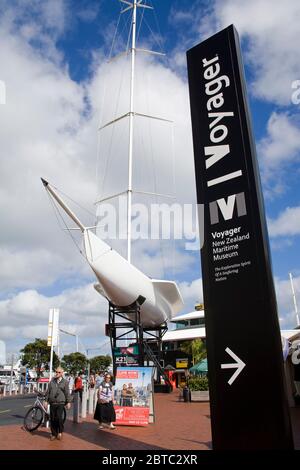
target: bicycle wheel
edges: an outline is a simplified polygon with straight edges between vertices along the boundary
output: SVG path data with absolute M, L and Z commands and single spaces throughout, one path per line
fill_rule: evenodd
M 37 429 L 41 424 L 43 420 L 43 412 L 40 407 L 34 406 L 29 409 L 26 414 L 24 418 L 24 426 L 27 431 L 31 432 Z

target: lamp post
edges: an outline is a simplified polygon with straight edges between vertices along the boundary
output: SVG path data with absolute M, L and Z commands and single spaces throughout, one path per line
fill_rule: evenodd
M 78 352 L 78 341 L 79 337 L 78 334 L 74 334 L 60 328 L 59 327 L 59 332 L 61 332 L 70 336 L 71 336 L 75 337 L 76 345 L 76 352 Z
M 293 281 L 292 273 L 289 273 L 289 274 L 291 285 L 292 292 L 294 304 L 296 318 L 297 326 L 300 326 L 299 316 L 297 302 L 294 288 Z

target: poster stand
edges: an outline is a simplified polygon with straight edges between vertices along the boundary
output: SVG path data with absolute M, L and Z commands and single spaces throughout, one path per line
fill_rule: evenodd
M 162 338 L 167 330 L 166 322 L 154 328 L 142 326 L 140 320 L 140 307 L 144 301 L 143 297 L 139 297 L 136 302 L 128 306 L 122 307 L 109 303 L 108 323 L 106 326 L 106 335 L 110 337 L 111 346 L 113 361 L 113 372 L 115 377 L 117 367 L 138 366 L 154 366 L 156 369 L 155 383 L 160 383 L 162 377 L 168 389 L 171 385 L 169 379 L 162 366 Z

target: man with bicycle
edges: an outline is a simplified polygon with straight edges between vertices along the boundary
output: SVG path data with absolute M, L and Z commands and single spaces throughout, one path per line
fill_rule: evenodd
M 63 418 L 63 411 L 65 404 L 68 410 L 70 408 L 71 398 L 69 391 L 69 385 L 67 380 L 62 377 L 64 372 L 61 367 L 57 367 L 55 372 L 55 376 L 49 384 L 45 397 L 45 406 L 50 405 L 50 421 L 51 433 L 50 440 L 54 440 L 56 439 L 61 440 L 64 427 Z

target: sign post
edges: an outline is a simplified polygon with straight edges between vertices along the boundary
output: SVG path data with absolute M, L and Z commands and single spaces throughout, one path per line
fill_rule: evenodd
M 187 52 L 198 205 L 204 205 L 204 238 L 201 242 L 201 254 L 207 343 L 213 449 L 292 449 L 293 445 L 289 413 L 286 399 L 282 349 L 263 202 L 254 141 L 252 134 L 240 48 L 237 32 L 232 25 Z
M 49 310 L 48 332 L 47 345 L 51 346 L 50 361 L 49 382 L 50 382 L 52 378 L 53 368 L 53 352 L 54 346 L 58 345 L 59 323 L 59 309 L 54 308 Z

